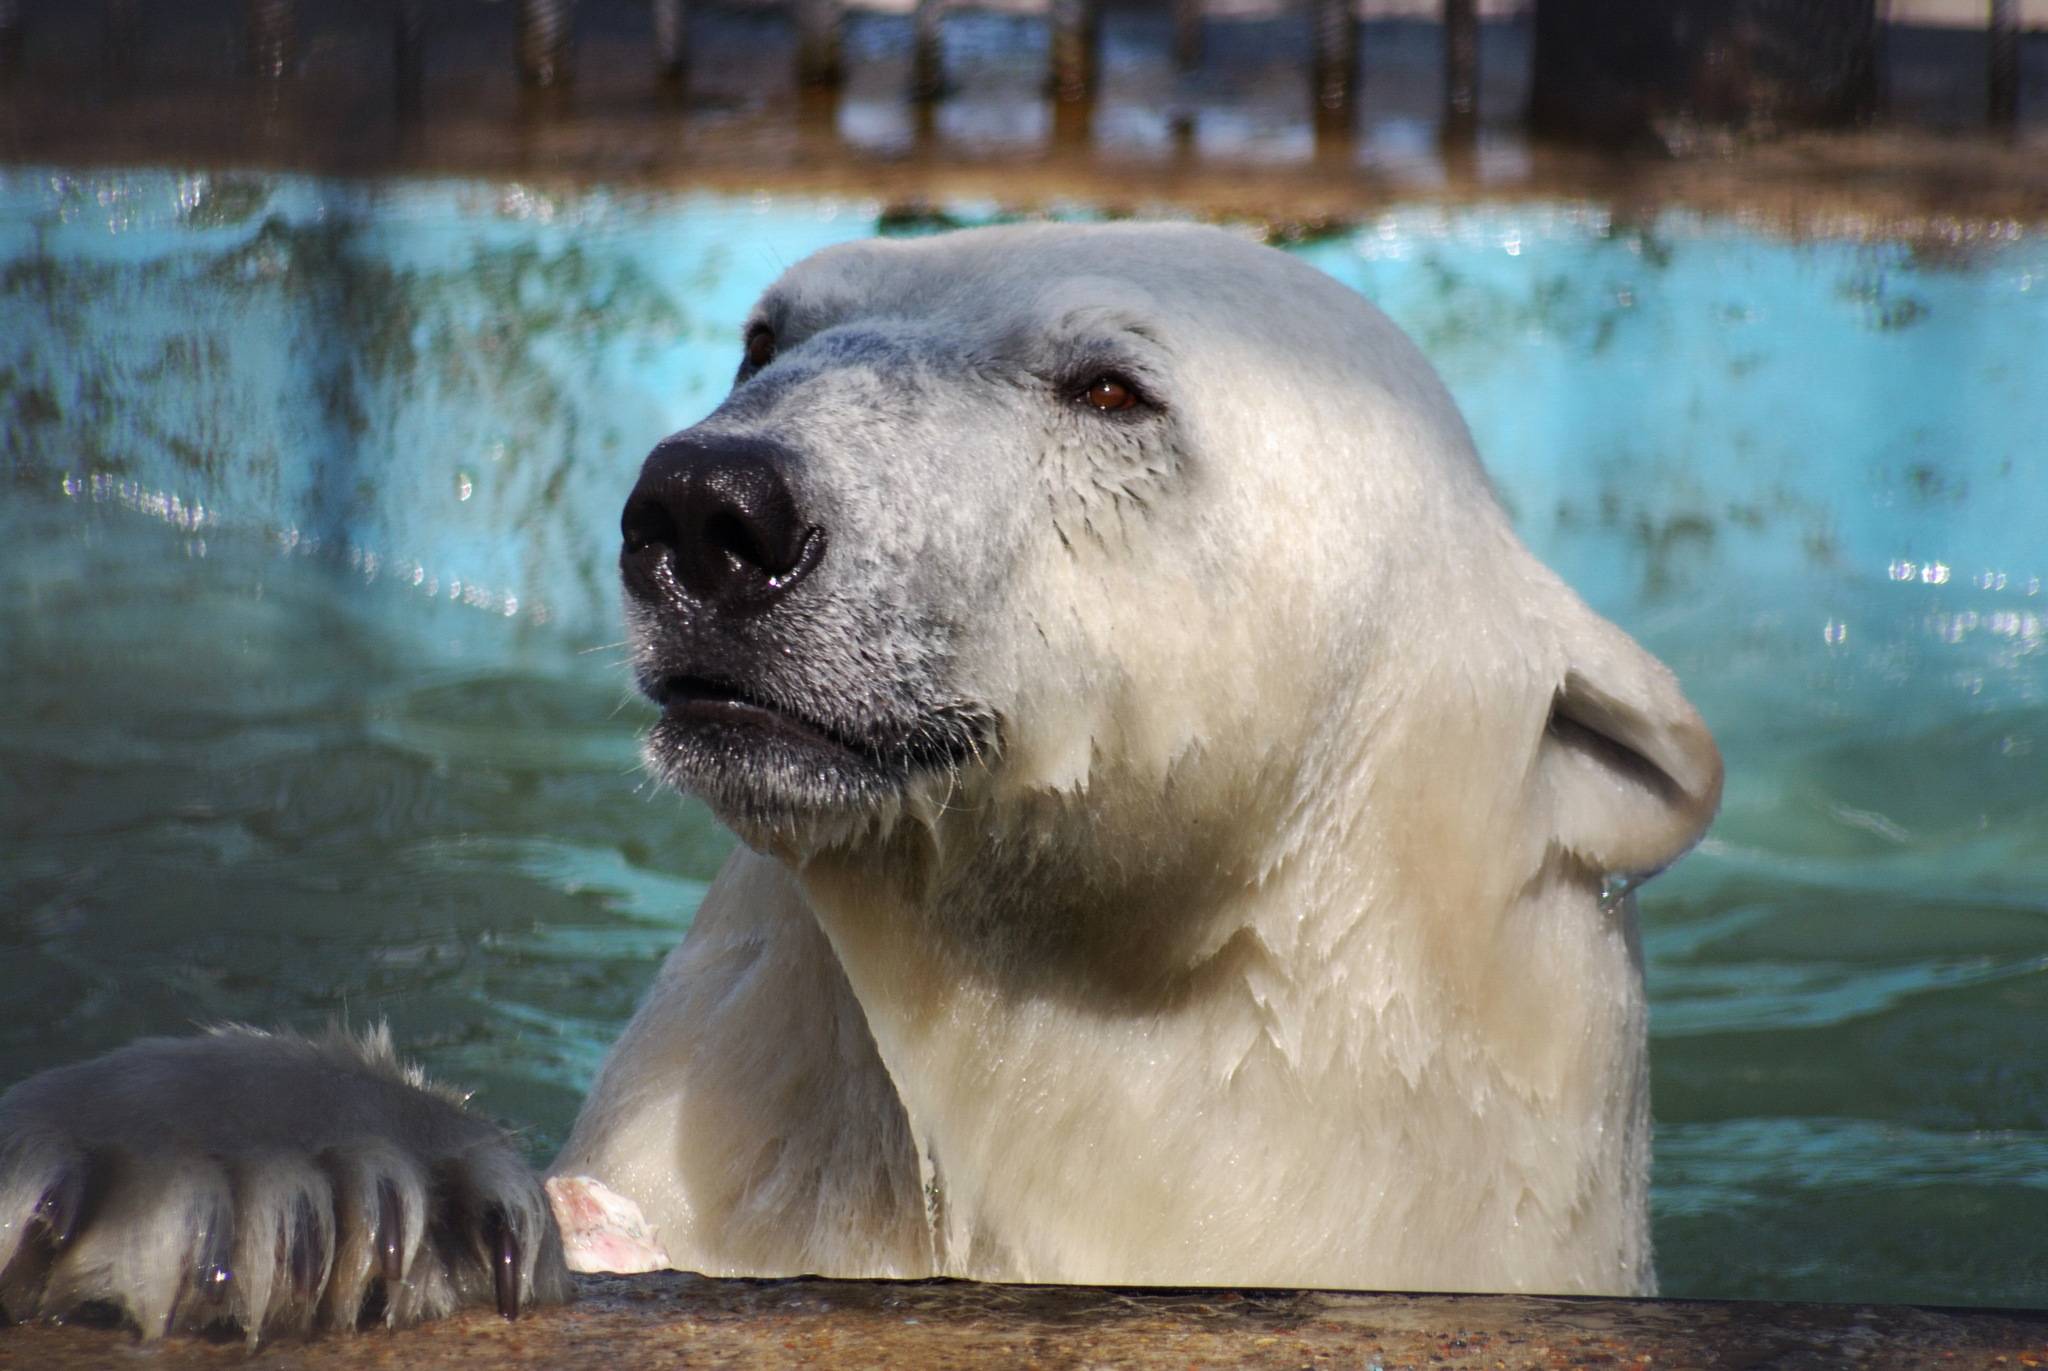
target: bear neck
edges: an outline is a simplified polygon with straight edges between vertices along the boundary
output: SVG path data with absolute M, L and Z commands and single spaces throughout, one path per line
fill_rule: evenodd
M 1511 893 L 1465 887 L 1489 927 L 1518 921 L 1560 942 L 1512 965 L 1467 966 L 1470 940 L 1445 939 L 1441 897 L 1460 854 L 1435 851 L 1411 811 L 1376 813 L 1368 802 L 1343 815 L 1302 815 L 1310 831 L 1347 834 L 1344 845 L 1287 847 L 1182 873 L 1137 860 L 1120 880 L 1074 881 L 1071 853 L 1052 847 L 1021 861 L 969 847 L 948 863 L 906 835 L 896 847 L 811 858 L 799 879 L 842 963 L 907 1113 L 922 1168 L 937 1275 L 1013 1281 L 1202 1283 L 1617 1292 L 1648 1289 L 1646 1084 L 1640 980 L 1624 938 L 1602 928 L 1593 878 L 1553 859 Z

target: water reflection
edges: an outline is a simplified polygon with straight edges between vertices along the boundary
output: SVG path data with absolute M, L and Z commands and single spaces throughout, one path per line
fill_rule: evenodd
M 216 530 L 203 560 L 175 530 L 126 510 L 23 492 L 0 507 L 8 555 L 0 559 L 0 697 L 0 1068 L 5 1081 L 138 1035 L 227 1020 L 303 1025 L 388 1016 L 414 1053 L 481 1090 L 485 1106 L 529 1130 L 537 1154 L 556 1146 L 584 1082 L 661 955 L 679 936 L 727 842 L 693 806 L 651 793 L 636 770 L 636 735 L 648 718 L 601 651 L 496 616 L 360 581 L 332 556 L 294 554 L 249 530 Z
M 645 447 L 716 402 L 751 298 L 787 261 L 842 238 L 996 215 L 964 200 L 891 216 L 877 202 L 563 191 L 513 183 L 37 173 L 0 185 L 0 236 L 16 264 L 0 291 L 0 386 L 14 483 L 0 521 L 0 1081 L 147 1033 L 227 1018 L 302 1024 L 390 1015 L 404 1045 L 550 1150 L 597 1058 L 689 918 L 727 843 L 699 808 L 653 790 L 636 769 L 634 736 L 648 718 L 618 669 L 611 566 L 618 502 Z M 2034 399 L 2048 390 L 2048 260 L 2039 241 L 1996 222 L 1940 245 L 1786 240 L 1675 212 L 1632 222 L 1585 203 L 1458 209 L 1419 205 L 1275 239 L 1383 304 L 1444 370 L 1524 538 L 1587 596 L 1675 666 L 1725 745 L 1731 783 L 1711 840 L 1643 893 L 1658 1127 L 1657 1235 L 1666 1292 L 2033 1304 L 2048 1298 L 2048 1206 L 2037 1168 L 2048 1138 L 2048 602 L 2048 475 Z

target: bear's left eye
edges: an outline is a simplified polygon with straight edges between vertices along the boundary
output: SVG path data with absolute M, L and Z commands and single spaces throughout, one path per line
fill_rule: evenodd
M 1122 377 L 1112 374 L 1104 374 L 1094 379 L 1080 395 L 1080 399 L 1097 410 L 1106 411 L 1126 410 L 1135 407 L 1139 401 L 1136 388 Z
M 765 325 L 757 325 L 748 332 L 745 344 L 745 364 L 749 369 L 758 370 L 773 360 L 776 352 L 776 342 L 774 332 Z

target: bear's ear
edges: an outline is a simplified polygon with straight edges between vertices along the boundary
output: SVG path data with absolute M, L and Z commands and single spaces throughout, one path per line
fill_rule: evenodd
M 1720 754 L 1702 719 L 1685 698 L 1671 672 L 1618 629 L 1588 612 L 1586 630 L 1577 636 L 1570 665 L 1554 695 L 1537 763 L 1553 799 L 1554 839 L 1600 872 L 1644 876 L 1664 868 L 1699 840 L 1719 805 L 1723 773 Z

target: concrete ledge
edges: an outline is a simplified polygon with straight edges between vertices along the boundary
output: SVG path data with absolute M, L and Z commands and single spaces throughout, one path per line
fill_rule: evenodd
M 1261 1291 L 1167 1291 L 822 1280 L 740 1281 L 666 1275 L 581 1278 L 579 1302 L 508 1323 L 482 1310 L 398 1334 L 374 1333 L 268 1345 L 252 1355 L 241 1344 L 178 1339 L 145 1351 L 131 1335 L 103 1330 L 33 1326 L 0 1330 L 0 1368 L 134 1368 L 139 1358 L 163 1371 L 189 1367 L 326 1368 L 589 1366 L 631 1371 L 642 1367 L 1023 1368 L 1344 1368 L 1355 1370 L 1603 1367 L 1758 1368 L 2016 1368 L 2048 1366 L 2048 1313 L 1879 1306 Z

